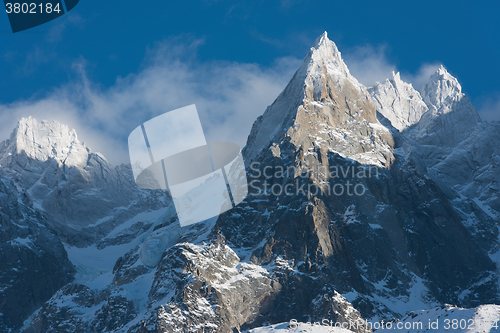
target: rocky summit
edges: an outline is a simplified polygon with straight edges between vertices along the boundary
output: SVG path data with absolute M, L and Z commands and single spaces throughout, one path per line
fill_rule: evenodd
M 351 75 L 336 45 L 324 34 L 319 37 L 284 90 L 254 123 L 243 153 L 249 190 L 244 202 L 214 219 L 181 228 L 170 195 L 164 191 L 140 189 L 135 185 L 130 165 L 111 166 L 101 154 L 95 153 L 78 140 L 76 133 L 63 124 L 22 118 L 9 139 L 0 144 L 0 254 L 0 332 L 269 332 L 289 329 L 289 322 L 316 322 L 342 326 L 336 331 L 372 332 L 374 322 L 401 319 L 400 324 L 415 318 L 434 320 L 450 313 L 453 318 L 488 318 L 491 325 L 480 326 L 487 333 L 500 318 L 500 275 L 500 124 L 482 121 L 456 79 L 442 66 L 420 88 L 403 81 L 399 74 L 366 88 Z M 315 325 L 297 324 L 307 330 Z

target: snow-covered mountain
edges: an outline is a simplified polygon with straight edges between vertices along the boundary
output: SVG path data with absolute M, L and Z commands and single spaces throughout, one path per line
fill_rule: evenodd
M 377 107 L 380 121 L 385 125 L 391 126 L 395 128 L 400 132 L 407 128 L 418 123 L 424 113 L 426 113 L 429 109 L 418 92 L 414 89 L 412 85 L 401 80 L 399 73 L 393 73 L 391 78 L 382 83 L 377 82 L 373 88 L 368 88 Z
M 461 87 L 456 78 L 449 74 L 442 65 L 431 77 L 428 83 L 422 87 L 421 92 L 424 101 L 429 108 L 429 111 L 425 113 L 419 123 L 419 127 L 422 132 L 420 136 L 425 143 L 434 143 L 440 145 L 453 145 L 463 140 L 465 134 L 471 131 L 477 123 L 481 121 L 479 116 L 474 107 L 465 95 L 461 92 Z
M 250 195 L 237 207 L 212 220 L 180 228 L 169 193 L 137 188 L 129 165 L 111 166 L 103 156 L 88 149 L 66 125 L 22 118 L 10 138 L 0 144 L 0 214 L 1 218 L 0 305 L 0 331 L 13 332 L 231 332 L 243 331 L 260 332 L 287 330 L 289 321 L 347 323 L 362 320 L 376 321 L 425 316 L 419 311 L 450 303 L 470 310 L 455 309 L 466 317 L 500 318 L 497 308 L 481 304 L 499 303 L 500 255 L 499 229 L 500 221 L 499 174 L 500 124 L 482 122 L 455 78 L 442 66 L 418 92 L 395 73 L 387 80 L 367 89 L 351 75 L 335 44 L 324 34 L 318 38 L 289 84 L 254 124 L 244 151 Z M 295 331 L 315 329 L 301 323 Z M 450 308 L 435 310 L 444 317 Z M 356 332 L 370 332 L 367 328 L 355 328 Z M 482 325 L 483 332 L 494 332 Z
M 65 242 L 72 245 L 82 246 L 92 244 L 102 239 L 103 234 L 107 234 L 119 222 L 112 219 L 117 215 L 124 217 L 133 215 L 153 207 L 163 207 L 165 200 L 163 192 L 139 191 L 130 177 L 131 171 L 129 165 L 111 166 L 101 154 L 93 152 L 77 139 L 75 131 L 57 122 L 38 121 L 32 118 L 22 118 L 10 138 L 0 144 L 0 163 L 3 176 L 16 184 L 16 190 L 27 196 L 36 210 L 51 216 L 48 222 L 52 228 L 59 232 Z M 153 198 L 151 193 L 156 193 L 159 198 Z
M 262 150 L 272 144 L 275 155 L 279 156 L 279 147 L 282 142 L 286 141 L 301 149 L 305 155 L 309 151 L 320 149 L 326 152 L 330 150 L 337 152 L 343 157 L 353 159 L 361 163 L 388 166 L 394 158 L 391 149 L 393 144 L 390 132 L 376 121 L 376 108 L 366 88 L 351 75 L 335 44 L 328 39 L 326 32 L 319 37 L 290 82 L 274 102 L 254 124 L 245 149 L 247 161 L 251 161 L 261 157 Z

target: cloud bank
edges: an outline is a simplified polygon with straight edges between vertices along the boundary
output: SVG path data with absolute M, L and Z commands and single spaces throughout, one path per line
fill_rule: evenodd
M 396 66 L 390 62 L 386 54 L 386 46 L 378 46 L 376 47 L 369 45 L 356 47 L 342 54 L 343 58 L 351 73 L 358 81 L 367 87 L 371 87 L 377 82 L 381 82 L 390 77 L 393 71 L 397 72 Z
M 429 82 L 430 76 L 434 74 L 440 66 L 442 64 L 435 62 L 437 63 L 425 63 L 420 66 L 416 73 L 412 73 L 404 72 L 401 75 L 402 79 L 407 82 L 411 83 L 416 90 L 420 90 L 425 84 Z

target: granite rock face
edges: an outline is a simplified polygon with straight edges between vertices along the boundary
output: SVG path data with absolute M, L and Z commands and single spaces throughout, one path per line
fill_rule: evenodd
M 280 283 L 283 287 L 276 312 L 270 316 L 270 322 L 282 322 L 301 315 L 316 320 L 313 301 L 332 288 L 346 296 L 365 318 L 382 318 L 399 317 L 410 302 L 422 306 L 445 303 L 473 306 L 498 300 L 498 291 L 496 265 L 489 255 L 497 248 L 498 230 L 494 227 L 498 221 L 480 211 L 465 216 L 450 199 L 450 190 L 441 186 L 424 170 L 414 165 L 414 155 L 399 154 L 401 142 L 408 143 L 405 138 L 407 129 L 415 127 L 420 130 L 415 136 L 427 137 L 418 126 L 424 126 L 429 112 L 436 117 L 452 113 L 447 107 L 463 109 L 467 103 L 453 80 L 441 68 L 426 87 L 426 98 L 435 104 L 427 106 L 418 92 L 395 75 L 383 85 L 370 89 L 376 103 L 366 97 L 368 92 L 351 77 L 333 43 L 323 35 L 318 40 L 302 66 L 284 91 L 255 124 L 244 151 L 248 166 L 251 192 L 246 202 L 220 217 L 216 225 L 232 244 L 241 244 L 252 249 L 252 261 L 262 265 L 273 265 L 277 257 L 290 262 L 297 275 L 283 277 Z M 287 108 L 287 117 L 275 116 L 283 112 L 280 106 L 293 98 L 287 94 L 300 95 L 301 99 L 294 109 Z M 379 123 L 375 114 L 377 108 L 387 122 L 392 120 L 390 130 Z M 261 130 L 261 123 L 280 131 L 271 133 Z M 283 118 L 290 122 L 273 126 L 272 121 Z M 450 125 L 441 135 L 455 129 Z M 398 136 L 400 143 L 396 146 L 393 136 Z M 438 80 L 448 80 L 454 84 L 443 83 Z M 349 134 L 339 135 L 345 128 Z M 468 227 L 475 224 L 478 229 Z

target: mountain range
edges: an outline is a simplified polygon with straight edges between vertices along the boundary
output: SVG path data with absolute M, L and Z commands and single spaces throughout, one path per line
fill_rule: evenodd
M 169 192 L 137 188 L 129 164 L 114 166 L 77 139 L 75 131 L 60 123 L 22 118 L 9 139 L 0 143 L 0 331 L 20 332 L 271 332 L 277 323 L 304 322 L 408 321 L 415 318 L 435 319 L 457 310 L 461 319 L 488 318 L 480 332 L 497 332 L 493 323 L 500 319 L 500 266 L 500 123 L 482 121 L 457 80 L 442 65 L 419 90 L 402 80 L 398 72 L 371 87 L 364 87 L 349 71 L 338 50 L 325 32 L 317 40 L 284 90 L 254 123 L 243 152 L 250 191 L 244 202 L 213 219 L 181 228 Z M 372 332 L 372 327 L 348 328 L 356 332 Z

